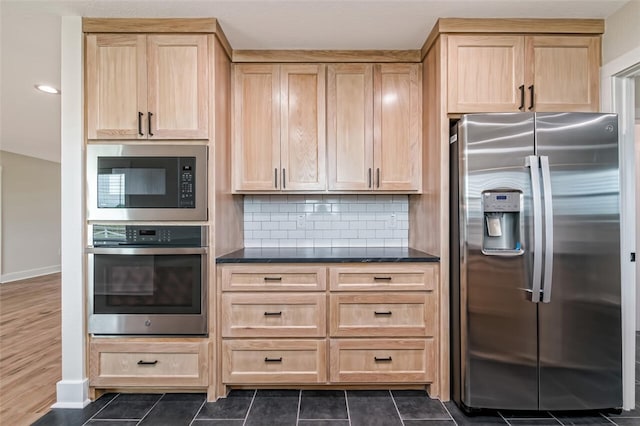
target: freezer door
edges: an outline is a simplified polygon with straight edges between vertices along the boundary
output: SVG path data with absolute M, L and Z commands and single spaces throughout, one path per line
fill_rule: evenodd
M 553 238 L 552 253 L 546 252 L 545 256 L 552 256 L 552 263 L 544 263 L 552 267 L 550 287 L 545 291 L 543 300 L 548 302 L 539 304 L 540 398 L 540 410 L 566 410 L 622 407 L 621 307 L 618 148 L 616 115 L 580 113 L 536 113 L 536 138 L 537 156 L 548 156 L 551 185 L 553 218 L 545 218 L 548 226 L 544 235 Z M 550 194 L 544 194 L 546 202 Z
M 533 259 L 532 242 L 533 227 L 530 171 L 525 165 L 528 157 L 534 154 L 533 113 L 476 115 L 464 115 L 459 124 L 460 216 L 460 273 L 459 280 L 461 369 L 462 403 L 469 407 L 511 409 L 538 409 L 537 339 L 537 317 L 536 304 L 530 301 L 530 294 Z M 522 239 L 519 243 L 523 253 L 501 255 L 496 250 L 482 251 L 483 237 L 487 221 L 483 214 L 483 192 L 522 191 Z

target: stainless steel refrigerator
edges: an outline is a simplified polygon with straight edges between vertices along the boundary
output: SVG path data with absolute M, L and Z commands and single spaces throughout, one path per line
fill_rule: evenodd
M 502 113 L 464 115 L 451 132 L 451 206 L 452 388 L 454 400 L 465 408 L 485 408 L 531 410 L 566 410 L 616 408 L 622 406 L 622 355 L 618 140 L 617 115 L 589 113 Z

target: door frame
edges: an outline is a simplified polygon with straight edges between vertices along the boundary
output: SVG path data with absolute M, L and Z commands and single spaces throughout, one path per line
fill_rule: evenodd
M 633 409 L 635 404 L 635 366 L 637 310 L 639 302 L 637 298 L 640 294 L 636 286 L 636 263 L 630 262 L 630 253 L 636 252 L 636 223 L 635 152 L 634 139 L 635 107 L 634 103 L 635 89 L 635 77 L 640 75 L 640 46 L 604 65 L 601 69 L 601 111 L 619 113 L 619 145 L 621 198 L 620 202 L 621 232 L 621 270 L 623 369 L 623 409 L 628 410 Z

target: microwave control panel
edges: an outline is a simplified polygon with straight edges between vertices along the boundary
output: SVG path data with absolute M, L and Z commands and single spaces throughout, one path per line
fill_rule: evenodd
M 180 175 L 179 204 L 179 208 L 195 208 L 195 164 L 196 160 L 195 157 L 181 157 L 179 164 L 180 169 L 179 171 Z

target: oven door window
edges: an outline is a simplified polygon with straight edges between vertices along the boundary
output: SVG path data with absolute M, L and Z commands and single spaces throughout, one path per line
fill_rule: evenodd
M 98 180 L 97 184 L 98 208 L 176 208 L 180 205 L 179 182 L 179 159 L 172 157 L 98 157 Z
M 202 285 L 202 255 L 124 255 L 96 254 L 94 258 L 94 277 L 93 298 L 95 314 L 197 314 L 201 313 Z

